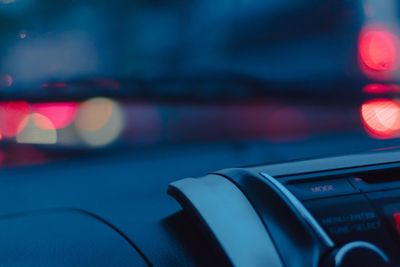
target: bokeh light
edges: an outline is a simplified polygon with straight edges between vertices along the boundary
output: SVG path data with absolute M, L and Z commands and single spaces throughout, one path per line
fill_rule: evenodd
M 363 125 L 366 130 L 372 137 L 381 139 L 385 139 L 397 137 L 399 133 L 400 127 L 400 107 L 399 103 L 394 100 L 390 99 L 375 99 L 368 101 L 361 106 L 361 117 Z
M 123 114 L 119 105 L 111 99 L 104 98 L 98 97 L 100 98 L 94 98 L 82 103 L 77 114 L 75 124 L 78 132 L 83 141 L 92 146 L 103 146 L 111 143 L 117 139 L 121 133 L 124 126 Z
M 27 32 L 23 31 L 21 31 L 18 35 L 19 39 L 21 39 L 21 40 L 26 38 L 27 36 Z
M 395 84 L 369 84 L 363 87 L 363 92 L 367 94 L 388 94 L 399 93 L 400 91 L 400 86 Z
M 24 101 L 13 101 L 9 102 L 0 102 L 0 132 L 3 137 L 14 137 L 20 132 L 24 129 L 26 122 L 26 118 L 29 114 L 30 110 L 29 104 Z
M 13 77 L 11 75 L 7 74 L 6 74 L 0 77 L 0 88 L 7 88 L 12 86 L 14 81 L 13 82 Z
M 57 141 L 57 133 L 53 126 L 51 121 L 45 116 L 41 114 L 37 113 L 33 113 L 25 118 L 25 126 L 24 130 L 19 133 L 16 138 L 17 143 L 30 144 L 55 144 Z M 43 127 L 38 127 L 39 124 Z
M 398 47 L 399 41 L 397 37 L 392 33 L 388 31 L 380 30 L 366 30 L 361 33 L 359 44 L 359 54 L 361 61 L 365 66 L 374 71 L 392 71 L 396 69 L 398 64 Z
M 40 114 L 48 118 L 52 122 L 51 128 L 58 129 L 62 129 L 70 125 L 74 121 L 78 107 L 78 103 L 74 102 L 63 102 L 59 103 L 46 103 L 32 104 L 32 111 L 36 113 Z M 43 129 L 48 129 L 48 124 L 42 124 L 40 119 L 39 121 L 36 121 L 37 126 Z

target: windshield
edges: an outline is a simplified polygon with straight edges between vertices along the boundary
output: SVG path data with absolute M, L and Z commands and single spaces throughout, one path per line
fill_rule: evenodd
M 80 1 L 20 0 L 0 0 L 0 149 L 0 161 L 4 164 L 39 162 L 65 155 L 114 151 L 133 147 L 136 151 L 181 146 L 227 145 L 242 149 L 248 156 L 238 164 L 246 164 L 350 153 L 397 145 L 400 132 L 400 103 L 395 99 L 400 90 L 397 82 L 400 71 L 399 52 L 399 18 L 397 1 L 363 0 L 351 1 L 325 0 L 321 1 L 303 0 L 294 1 L 282 0 L 167 1 L 153 0 Z

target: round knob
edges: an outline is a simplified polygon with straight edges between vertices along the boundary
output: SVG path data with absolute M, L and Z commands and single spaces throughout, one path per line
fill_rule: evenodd
M 388 258 L 384 252 L 379 248 L 371 243 L 364 242 L 358 241 L 360 242 L 353 242 L 349 243 L 334 251 L 328 258 L 324 267 L 364 267 L 368 266 L 381 267 L 389 267 L 391 266 Z

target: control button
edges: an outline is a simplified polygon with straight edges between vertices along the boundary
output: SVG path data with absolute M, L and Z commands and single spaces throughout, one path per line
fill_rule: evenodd
M 382 235 L 384 226 L 378 215 L 370 205 L 364 196 L 358 195 L 351 196 L 346 196 L 342 197 L 316 200 L 305 202 L 305 205 L 336 242 L 342 244 L 356 240 L 375 241 L 377 240 L 362 239 L 368 237 L 368 238 L 377 237 L 379 240 Z
M 394 266 L 400 266 L 400 245 L 399 247 L 400 230 L 400 189 L 390 190 L 370 193 L 366 195 L 370 203 L 372 203 L 380 218 L 384 218 L 384 224 L 390 236 L 387 240 L 387 252 L 392 259 L 396 265 Z M 397 244 L 388 245 L 392 239 Z M 399 233 L 397 236 L 396 232 Z
M 399 248 L 396 242 L 396 238 L 392 233 L 387 224 L 382 220 L 383 216 L 378 213 L 364 195 L 357 194 L 331 198 L 304 201 L 304 204 L 321 225 L 328 233 L 338 246 L 355 241 L 366 241 L 381 247 L 386 254 L 399 265 Z M 399 210 L 392 210 L 390 217 Z
M 395 227 L 398 234 L 400 235 L 400 212 L 397 212 L 393 214 L 394 221 L 395 223 Z
M 373 244 L 366 242 L 354 241 L 356 242 L 350 242 L 335 250 L 326 257 L 325 258 L 325 263 L 321 266 L 328 267 L 363 267 L 367 266 L 382 267 L 388 267 L 393 266 L 390 262 L 388 257 L 380 248 Z
M 305 200 L 333 196 L 351 194 L 359 192 L 349 183 L 347 179 L 336 179 L 334 180 L 328 180 L 316 182 L 302 183 L 288 185 L 287 188 L 295 195 L 301 200 Z

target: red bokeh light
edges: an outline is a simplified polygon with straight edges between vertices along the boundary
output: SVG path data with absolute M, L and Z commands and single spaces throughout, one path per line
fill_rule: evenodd
M 397 49 L 399 42 L 397 37 L 392 33 L 388 31 L 382 30 L 378 30 L 370 29 L 362 32 L 360 36 L 359 43 L 359 55 L 360 59 L 364 66 L 371 70 L 376 71 L 394 71 L 397 67 L 397 61 L 398 53 Z
M 32 105 L 32 111 L 46 117 L 51 122 L 51 126 L 47 123 L 42 123 L 42 120 L 35 120 L 35 124 L 40 128 L 49 130 L 54 129 L 61 129 L 66 127 L 70 125 L 74 121 L 79 104 L 74 102 L 65 102 L 63 103 L 41 103 Z
M 376 138 L 385 139 L 397 137 L 400 130 L 400 105 L 396 101 L 389 99 L 375 99 L 365 102 L 361 107 L 361 116 L 362 122 L 365 128 L 370 135 Z
M 26 123 L 25 119 L 29 114 L 30 109 L 28 103 L 24 101 L 14 101 L 10 102 L 0 102 L 0 132 L 3 137 L 15 137 L 18 133 L 22 131 Z
M 363 88 L 363 92 L 369 94 L 388 94 L 399 93 L 400 91 L 400 87 L 399 85 L 391 84 L 368 84 Z
M 395 212 L 393 215 L 394 220 L 396 228 L 398 234 L 400 235 L 400 212 Z

